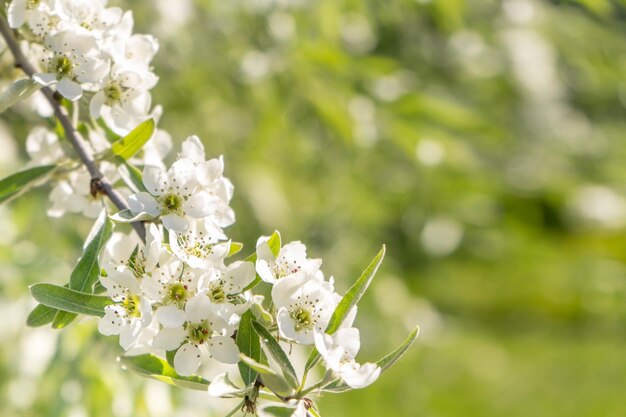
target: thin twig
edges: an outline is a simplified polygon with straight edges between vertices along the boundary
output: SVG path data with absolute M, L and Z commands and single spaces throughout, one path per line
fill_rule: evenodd
M 128 209 L 128 205 L 121 196 L 104 177 L 98 166 L 93 159 L 88 153 L 83 144 L 84 140 L 74 127 L 66 111 L 57 98 L 56 94 L 48 87 L 44 87 L 40 89 L 52 107 L 55 115 L 61 124 L 65 132 L 66 137 L 87 169 L 93 181 L 97 181 L 99 186 L 102 191 L 120 211 Z M 4 17 L 0 17 L 0 32 L 15 59 L 16 65 L 22 69 L 27 76 L 31 77 L 36 71 L 22 52 L 14 36 L 12 31 Z M 131 224 L 141 239 L 145 241 L 145 225 L 141 222 L 134 222 Z

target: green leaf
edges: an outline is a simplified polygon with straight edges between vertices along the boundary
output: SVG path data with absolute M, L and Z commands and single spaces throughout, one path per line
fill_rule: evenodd
M 133 155 L 139 151 L 143 146 L 152 136 L 155 128 L 155 124 L 153 119 L 149 119 L 143 122 L 123 138 L 116 141 L 111 145 L 111 149 L 114 155 L 118 156 L 126 160 L 130 159 Z
M 142 376 L 151 378 L 177 386 L 184 388 L 192 389 L 196 390 L 207 391 L 211 382 L 198 376 L 181 376 L 163 359 L 151 354 L 144 354 L 136 356 L 125 356 L 118 358 L 123 368 L 132 370 Z
M 252 321 L 253 328 L 259 336 L 261 342 L 265 347 L 270 355 L 278 364 L 281 368 L 284 376 L 289 385 L 297 389 L 299 386 L 297 375 L 292 365 L 287 356 L 273 336 L 257 321 Z
M 350 312 L 354 306 L 356 306 L 368 288 L 380 265 L 384 257 L 386 249 L 384 244 L 381 249 L 361 275 L 340 301 L 334 311 L 325 332 L 328 334 L 332 334 L 338 329 L 345 318 Z M 309 356 L 305 365 L 305 372 L 307 372 L 319 362 L 319 354 L 315 347 Z
M 28 169 L 11 175 L 1 180 L 0 181 L 0 204 L 11 199 L 26 191 L 47 175 L 51 173 L 56 167 L 55 165 L 45 165 Z
M 338 329 L 345 318 L 353 308 L 360 300 L 368 288 L 380 265 L 384 257 L 386 248 L 384 244 L 381 249 L 375 257 L 357 280 L 344 296 L 335 309 L 327 327 L 326 333 L 333 334 Z
M 57 309 L 74 313 L 83 314 L 101 317 L 104 315 L 104 308 L 108 305 L 113 304 L 113 301 L 108 297 L 79 292 L 71 289 L 51 284 L 43 283 L 40 283 L 30 286 L 30 290 L 33 297 L 42 304 Z
M 275 230 L 268 240 L 267 243 L 275 257 L 277 257 L 279 253 L 282 246 L 281 237 L 279 232 Z
M 228 254 L 225 256 L 230 257 L 240 252 L 243 248 L 243 244 L 239 242 L 231 242 Z
M 143 175 L 140 169 L 139 169 L 127 161 L 120 157 L 116 157 L 116 161 L 120 167 L 119 171 L 121 176 L 123 180 L 129 188 L 136 192 L 148 192 L 143 182 Z
M 38 327 L 46 325 L 52 322 L 56 315 L 59 310 L 40 304 L 34 308 L 28 316 L 26 322 L 28 326 L 33 327 Z
M 100 252 L 112 234 L 113 224 L 107 216 L 105 211 L 103 210 L 93 226 L 85 244 L 83 253 L 76 266 L 70 275 L 69 288 L 80 292 L 92 292 L 94 284 L 98 281 L 100 269 L 98 258 Z M 78 315 L 65 311 L 59 311 L 53 321 L 52 327 L 57 329 L 65 327 L 71 323 Z
M 242 353 L 240 353 L 241 362 L 243 362 L 250 368 L 261 374 L 272 374 L 278 376 L 278 375 L 273 369 L 266 365 L 262 364 L 247 356 Z
M 210 396 L 218 397 L 223 398 L 240 398 L 248 395 L 253 387 L 247 387 L 241 388 L 235 385 L 229 378 L 227 373 L 223 373 L 214 377 L 208 390 Z
M 258 413 L 259 417 L 289 417 L 293 415 L 295 410 L 295 406 L 278 404 L 272 404 L 270 403 L 259 408 Z
M 381 369 L 381 374 L 395 364 L 413 344 L 417 338 L 419 333 L 419 327 L 417 326 L 407 337 L 400 346 L 399 346 L 392 352 L 376 362 L 376 363 Z M 339 393 L 353 389 L 343 382 L 339 380 L 323 388 L 322 392 Z
M 240 352 L 255 361 L 259 361 L 261 356 L 261 350 L 259 337 L 252 327 L 253 316 L 250 310 L 248 310 L 242 315 L 236 337 L 236 342 Z M 247 386 L 253 383 L 257 376 L 257 371 L 250 367 L 245 362 L 239 362 L 238 365 L 240 373 L 245 385 Z
M 27 98 L 43 86 L 31 79 L 21 79 L 16 81 L 0 94 L 0 112 L 2 112 L 19 102 Z
M 76 266 L 71 274 L 69 284 L 70 289 L 76 290 L 81 292 L 92 291 L 93 286 L 98 280 L 100 269 L 98 257 L 102 249 L 111 237 L 113 228 L 113 224 L 106 214 L 107 213 L 103 210 L 93 226 L 85 244 L 83 253 Z
M 388 369 L 395 364 L 412 345 L 418 337 L 419 331 L 419 327 L 417 326 L 407 337 L 400 346 L 392 352 L 375 363 L 380 367 L 382 372 Z

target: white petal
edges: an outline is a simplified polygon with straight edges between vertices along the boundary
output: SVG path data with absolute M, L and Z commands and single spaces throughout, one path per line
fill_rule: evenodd
M 133 214 L 147 213 L 152 216 L 160 216 L 160 209 L 157 201 L 153 196 L 146 192 L 139 192 L 139 193 L 131 195 L 128 199 L 129 208 Z
M 161 190 L 164 186 L 165 178 L 165 174 L 159 167 L 155 166 L 149 166 L 149 165 L 144 168 L 143 173 L 143 181 L 146 188 L 151 194 L 158 196 L 162 194 Z
M 55 74 L 49 73 L 35 73 L 32 77 L 34 81 L 44 86 L 48 86 L 57 82 L 57 79 Z
M 214 211 L 212 202 L 210 196 L 205 192 L 199 192 L 194 194 L 184 203 L 183 207 L 185 214 L 191 217 L 196 218 L 201 218 L 205 217 L 209 215 Z
M 200 322 L 206 319 L 210 316 L 214 315 L 212 304 L 208 297 L 204 294 L 199 294 L 187 302 L 185 309 L 186 316 L 186 320 L 192 322 Z
M 104 91 L 100 91 L 94 95 L 90 103 L 90 114 L 92 118 L 97 119 L 100 117 L 100 113 L 101 109 L 105 103 L 106 99 Z
M 71 101 L 75 101 L 79 99 L 82 95 L 82 90 L 81 85 L 77 83 L 66 78 L 64 78 L 58 82 L 56 86 L 58 91 L 62 96 Z
M 182 144 L 182 150 L 181 155 L 186 158 L 193 160 L 195 162 L 203 162 L 205 157 L 205 153 L 204 148 L 199 138 L 195 135 L 187 138 Z
M 234 364 L 239 361 L 239 351 L 235 342 L 232 338 L 224 336 L 213 336 L 209 341 L 209 352 L 215 359 L 223 363 Z
M 159 322 L 165 327 L 173 328 L 182 326 L 185 321 L 185 314 L 184 310 L 179 309 L 177 306 L 172 304 L 173 305 L 162 306 L 158 308 L 156 312 L 156 316 Z
M 121 326 L 119 315 L 115 313 L 117 312 L 115 306 L 106 306 L 105 309 L 105 315 L 101 318 L 98 323 L 98 329 L 100 333 L 107 336 L 120 334 Z
M 345 382 L 351 387 L 357 389 L 366 387 L 376 381 L 380 374 L 381 368 L 372 363 L 367 363 L 360 365 L 351 361 L 351 363 L 345 364 L 340 373 Z
M 228 267 L 225 279 L 225 287 L 228 294 L 235 294 L 239 293 L 249 284 L 255 279 L 256 275 L 254 265 L 252 262 L 237 261 L 230 265 Z
M 340 328 L 333 334 L 332 338 L 335 345 L 340 346 L 345 350 L 351 359 L 355 358 L 360 348 L 360 334 L 358 328 Z
M 177 214 L 169 214 L 162 217 L 162 221 L 163 225 L 166 229 L 171 230 L 178 232 L 183 233 L 188 229 L 189 223 L 186 218 Z
M 297 336 L 295 329 L 295 321 L 291 318 L 289 313 L 286 308 L 283 307 L 278 310 L 276 317 L 277 322 L 280 333 L 282 337 L 292 340 L 295 340 Z
M 277 281 L 273 274 L 273 273 L 267 261 L 263 259 L 258 259 L 256 263 L 256 270 L 260 277 L 263 281 L 268 283 L 273 284 Z
M 169 351 L 177 349 L 184 341 L 187 334 L 185 330 L 181 327 L 177 328 L 165 328 L 161 329 L 155 337 L 153 341 L 153 347 L 157 349 L 163 349 Z
M 25 19 L 26 5 L 26 0 L 13 0 L 8 7 L 8 22 L 10 27 L 16 29 L 20 27 L 24 23 Z
M 136 342 L 141 334 L 142 326 L 140 320 L 131 320 L 129 324 L 121 329 L 119 342 L 121 347 L 125 350 L 128 350 L 133 347 Z
M 180 348 L 178 350 L 174 358 L 174 366 L 177 373 L 184 376 L 188 376 L 194 374 L 201 364 L 201 352 L 199 348 L 192 344 L 186 343 Z

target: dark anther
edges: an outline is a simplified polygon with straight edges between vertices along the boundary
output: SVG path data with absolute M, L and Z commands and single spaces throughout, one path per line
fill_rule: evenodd
M 92 178 L 90 182 L 90 193 L 93 198 L 96 198 L 98 194 L 104 194 L 105 192 L 102 182 L 100 178 Z

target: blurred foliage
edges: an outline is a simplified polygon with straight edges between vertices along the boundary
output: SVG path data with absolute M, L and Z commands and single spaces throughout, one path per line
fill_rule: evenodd
M 422 325 L 421 337 L 400 364 L 369 389 L 323 398 L 320 409 L 325 416 L 395 415 L 400 416 L 619 416 L 626 412 L 622 396 L 626 381 L 626 365 L 619 359 L 626 348 L 626 237 L 626 153 L 624 108 L 626 101 L 626 2 L 605 0 L 411 1 L 315 0 L 143 1 L 122 4 L 134 10 L 139 29 L 158 35 L 162 47 L 154 66 L 161 79 L 153 97 L 165 110 L 160 124 L 179 142 L 192 133 L 201 136 L 210 155 L 225 154 L 226 172 L 236 186 L 235 207 L 238 219 L 229 234 L 252 250 L 256 237 L 278 228 L 286 240 L 303 240 L 313 256 L 324 258 L 324 269 L 344 291 L 384 241 L 389 253 L 361 308 L 357 325 L 363 329 L 363 360 L 374 360 L 400 342 L 414 323 Z M 45 218 L 46 188 L 0 210 L 0 310 L 5 318 L 0 333 L 0 415 L 9 416 L 209 415 L 215 400 L 144 381 L 115 367 L 115 356 L 121 352 L 115 341 L 95 335 L 93 322 L 86 321 L 58 334 L 48 329 L 24 330 L 29 301 L 25 286 L 38 281 L 65 282 L 90 223 L 70 216 L 60 221 Z M 35 118 L 11 112 L 2 115 L 3 126 L 19 143 L 13 150 L 7 140 L 0 170 L 4 176 L 19 166 L 11 156 L 22 152 L 26 129 Z M 45 359 L 38 368 L 29 360 L 39 352 Z

